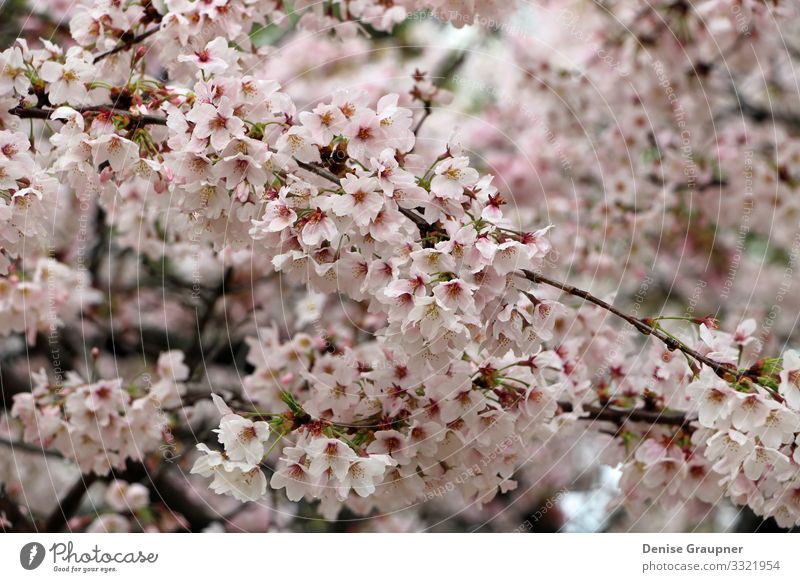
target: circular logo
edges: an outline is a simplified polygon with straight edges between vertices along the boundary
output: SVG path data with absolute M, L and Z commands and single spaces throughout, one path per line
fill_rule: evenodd
M 20 552 L 20 562 L 23 568 L 27 570 L 33 570 L 40 566 L 44 559 L 45 555 L 45 549 L 43 545 L 37 542 L 30 542 L 23 546 Z

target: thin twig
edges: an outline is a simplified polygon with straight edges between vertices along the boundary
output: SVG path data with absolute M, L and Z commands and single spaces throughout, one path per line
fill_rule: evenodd
M 424 107 L 423 114 L 417 123 L 412 130 L 415 136 L 417 136 L 422 126 L 427 118 L 431 115 L 432 111 L 432 106 L 430 101 L 424 102 Z
M 296 162 L 300 168 L 315 174 L 341 187 L 341 183 L 339 178 L 327 169 L 317 165 L 308 163 L 295 159 Z
M 533 271 L 524 269 L 520 272 L 530 281 L 548 285 L 590 302 L 606 310 L 629 323 L 644 335 L 652 335 L 665 344 L 670 351 L 679 350 L 696 361 L 703 364 L 711 369 L 720 377 L 727 380 L 731 378 L 736 381 L 746 378 L 757 380 L 759 375 L 747 370 L 739 370 L 728 364 L 721 363 L 701 354 L 645 320 L 626 314 L 612 305 L 592 295 L 588 292 L 562 282 L 551 279 Z M 309 164 L 297 161 L 300 167 L 338 184 L 340 180 L 328 171 L 313 164 Z M 400 208 L 400 211 L 420 228 L 422 234 L 431 229 L 423 218 L 411 210 Z M 772 397 L 782 402 L 784 398 L 771 390 Z
M 341 187 L 340 179 L 326 169 L 317 165 L 304 162 L 295 159 L 299 167 L 305 170 L 315 174 Z M 399 207 L 399 211 L 413 222 L 420 230 L 423 235 L 430 230 L 430 226 L 423 217 L 409 209 Z
M 154 28 L 132 37 L 127 40 L 122 42 L 112 49 L 98 55 L 94 59 L 93 63 L 96 64 L 107 57 L 128 49 L 153 35 L 161 29 L 158 26 Z
M 581 298 L 602 308 L 627 322 L 644 335 L 652 335 L 664 343 L 670 351 L 678 350 L 700 363 L 710 368 L 719 376 L 724 379 L 732 378 L 737 381 L 745 377 L 753 378 L 754 374 L 748 370 L 738 370 L 730 365 L 721 363 L 699 353 L 658 328 L 648 323 L 644 320 L 625 313 L 606 302 L 592 295 L 586 291 L 564 283 L 554 280 L 532 271 L 523 269 L 522 273 L 526 279 L 536 283 L 544 284 L 561 290 L 571 295 Z

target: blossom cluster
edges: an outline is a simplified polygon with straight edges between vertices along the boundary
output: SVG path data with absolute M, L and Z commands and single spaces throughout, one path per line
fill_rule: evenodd
M 40 257 L 34 261 L 30 272 L 17 273 L 13 272 L 6 278 L 0 278 L 0 321 L 2 326 L 0 335 L 7 336 L 14 333 L 22 333 L 30 344 L 35 344 L 38 334 L 50 335 L 66 322 L 71 323 L 79 319 L 81 309 L 97 303 L 99 299 L 98 293 L 90 288 L 86 274 L 67 265 L 50 258 Z
M 64 457 L 73 461 L 85 472 L 104 476 L 114 469 L 124 469 L 128 460 L 141 461 L 149 453 L 158 449 L 165 440 L 164 432 L 168 429 L 168 417 L 163 408 L 180 397 L 188 371 L 182 363 L 183 355 L 178 352 L 164 353 L 158 363 L 159 381 L 151 386 L 127 385 L 120 379 L 88 381 L 74 372 L 68 372 L 62 382 L 54 384 L 49 381 L 44 370 L 32 376 L 33 384 L 31 392 L 15 394 L 11 412 L 23 425 L 25 441 L 40 446 L 44 449 L 55 449 Z
M 763 376 L 731 382 L 722 378 L 709 368 L 693 373 L 686 384 L 684 409 L 692 414 L 677 432 L 665 428 L 638 432 L 644 438 L 634 446 L 633 453 L 623 467 L 622 487 L 629 507 L 653 500 L 670 507 L 694 498 L 714 505 L 726 496 L 736 504 L 749 506 L 757 515 L 775 518 L 781 527 L 791 527 L 800 522 L 800 507 L 797 502 L 800 480 L 800 458 L 797 447 L 800 437 L 800 411 L 798 399 L 797 373 L 800 368 L 800 358 L 794 350 L 788 350 L 781 361 L 767 361 L 759 364 Z M 717 332 L 715 349 L 735 349 L 737 345 L 732 334 Z M 752 338 L 741 335 L 739 344 Z
M 383 366 L 357 365 L 351 358 L 315 357 L 319 343 L 300 335 L 284 346 L 252 343 L 250 359 L 257 371 L 244 382 L 249 399 L 274 410 L 287 388 L 278 378 L 296 384 L 298 399 L 305 384 L 313 397 L 301 399 L 301 408 L 324 425 L 301 426 L 299 444 L 285 448 L 272 486 L 286 487 L 290 497 L 345 501 L 353 478 L 357 495 L 374 491 L 374 486 L 355 477 L 378 478 L 393 465 L 391 479 L 404 480 L 430 474 L 441 480 L 438 460 L 453 456 L 452 448 L 487 432 L 507 437 L 515 430 L 514 416 L 500 413 L 528 399 L 543 423 L 556 412 L 552 388 L 528 389 L 525 380 L 488 395 L 473 387 L 473 375 L 491 372 L 494 360 L 512 361 L 534 353 L 551 335 L 558 303 L 537 299 L 517 270 L 541 265 L 548 251 L 547 228 L 532 232 L 518 232 L 502 213 L 503 200 L 491 184 L 491 176 L 480 177 L 454 143 L 432 163 L 413 154 L 412 111 L 398 106 L 397 95 L 384 96 L 372 109 L 362 96 L 350 91 L 299 115 L 300 124 L 282 128 L 268 154 L 285 169 L 301 164 L 319 169 L 306 179 L 297 171 L 278 177 L 279 187 L 267 192 L 263 214 L 252 221 L 250 232 L 280 274 L 319 293 L 337 293 L 366 304 L 384 322 L 375 345 L 358 346 Z M 238 454 L 212 452 L 202 445 L 205 456 L 195 470 L 213 478 L 214 489 L 250 498 L 266 485 L 254 457 L 243 466 Z M 198 168 L 194 180 L 209 180 L 218 166 L 202 162 L 193 152 L 192 139 L 203 148 L 226 148 L 244 128 L 211 104 L 203 118 L 192 114 L 204 106 L 196 104 L 186 118 L 196 120 L 185 155 L 193 157 L 180 168 Z M 357 437 L 363 447 L 315 438 L 325 434 L 327 422 L 346 426 L 371 420 L 387 424 L 387 430 L 374 431 L 370 426 Z M 470 485 L 472 496 L 493 496 L 510 474 L 510 453 L 504 470 L 494 466 Z M 492 441 L 484 436 L 478 448 L 464 447 L 462 463 L 486 457 Z M 345 459 L 335 470 L 320 471 L 317 459 L 324 447 L 335 457 Z M 336 164 L 323 165 L 323 154 L 334 151 L 342 152 Z M 220 119 L 218 145 L 205 121 Z M 219 429 L 222 436 L 227 424 L 250 421 L 225 415 Z M 226 189 L 250 180 L 248 172 L 242 172 Z M 423 492 L 391 497 L 392 504 Z M 268 333 L 264 341 L 274 343 L 276 335 Z M 247 191 L 263 185 L 250 183 Z
M 266 490 L 266 477 L 259 466 L 265 453 L 264 444 L 269 439 L 269 425 L 263 421 L 253 421 L 226 410 L 217 430 L 219 442 L 224 445 L 224 452 L 209 449 L 204 443 L 197 444 L 198 448 L 203 454 L 195 463 L 191 471 L 206 478 L 213 477 L 210 487 L 216 494 L 229 494 L 241 501 L 253 501 L 262 497 Z
M 287 447 L 283 450 L 285 466 L 273 473 L 270 483 L 274 489 L 286 488 L 287 498 L 297 502 L 305 496 L 336 502 L 346 500 L 351 489 L 363 498 L 376 491 L 375 483 L 380 481 L 387 466 L 393 463 L 389 456 L 382 454 L 356 455 L 352 448 L 340 440 L 325 437 L 318 428 L 316 438 L 307 438 L 305 434 L 300 437 L 294 447 Z M 216 433 L 224 451 L 213 450 L 201 443 L 198 447 L 202 454 L 195 462 L 191 472 L 206 477 L 214 477 L 209 487 L 217 494 L 229 494 L 241 501 L 253 501 L 261 498 L 266 494 L 267 480 L 261 466 L 269 452 L 264 448 L 270 437 L 269 424 L 265 421 L 248 419 L 234 413 L 220 400 L 216 400 L 222 418 Z
M 103 500 L 109 511 L 101 514 L 88 525 L 86 529 L 87 533 L 128 533 L 131 529 L 130 516 L 145 511 L 150 503 L 150 495 L 148 490 L 144 485 L 137 483 L 129 483 L 125 481 L 115 479 L 107 486 Z
M 48 202 L 53 200 L 57 183 L 54 178 L 37 165 L 31 152 L 31 145 L 27 135 L 16 131 L 0 131 L 0 220 L 3 226 L 2 233 L 2 252 L 0 256 L 0 273 L 7 274 L 12 261 L 22 256 L 29 246 L 29 240 L 44 239 L 48 236 L 47 223 L 52 223 L 53 208 Z
M 410 14 L 423 14 L 429 11 L 435 17 L 460 27 L 473 22 L 477 16 L 500 20 L 499 4 L 494 0 L 401 0 L 390 2 L 375 0 L 311 2 L 304 0 L 288 5 L 277 0 L 246 1 L 240 0 L 223 0 L 208 2 L 137 0 L 125 3 L 84 1 L 69 21 L 71 38 L 82 47 L 95 49 L 99 53 L 113 51 L 139 35 L 152 36 L 152 43 L 172 77 L 179 79 L 189 72 L 183 64 L 186 60 L 203 61 L 210 69 L 218 65 L 207 44 L 216 37 L 223 37 L 240 51 L 246 62 L 252 65 L 261 52 L 253 41 L 253 35 L 269 26 L 285 30 L 296 22 L 300 29 L 313 33 L 326 34 L 342 39 L 352 38 L 365 30 L 390 31 L 407 19 Z M 127 51 L 118 51 L 122 54 L 111 54 L 100 70 L 116 81 L 124 81 L 122 63 L 126 63 Z
M 397 359 L 397 352 L 376 341 L 348 348 L 346 340 L 336 345 L 300 333 L 288 342 L 281 342 L 273 330 L 262 330 L 259 340 L 251 340 L 249 359 L 256 369 L 244 379 L 244 400 L 259 410 L 274 410 L 270 421 L 277 436 L 274 447 L 284 438 L 295 440 L 291 446 L 284 446 L 278 459 L 268 460 L 275 473 L 269 483 L 274 488 L 284 488 L 291 501 L 322 499 L 321 510 L 328 518 L 336 515 L 343 503 L 360 514 L 376 506 L 382 510 L 398 509 L 426 498 L 439 489 L 458 490 L 466 497 L 480 503 L 488 502 L 500 491 L 511 491 L 516 485 L 511 478 L 526 449 L 525 439 L 550 435 L 556 426 L 548 427 L 557 411 L 556 399 L 560 389 L 546 381 L 557 376 L 561 362 L 553 352 L 542 353 L 512 375 L 497 371 L 514 365 L 512 358 L 487 358 L 482 366 L 452 363 L 438 372 Z
M 472 508 L 491 504 L 509 493 L 520 497 L 563 476 L 547 454 L 566 456 L 582 430 L 604 435 L 603 461 L 622 470 L 620 502 L 634 513 L 655 501 L 665 507 L 730 500 L 788 527 L 800 523 L 800 355 L 765 358 L 767 326 L 745 318 L 739 306 L 726 316 L 734 333 L 721 332 L 711 316 L 642 317 L 644 296 L 676 271 L 672 257 L 656 262 L 659 250 L 675 242 L 691 249 L 685 269 L 709 269 L 709 286 L 733 293 L 727 270 L 754 268 L 745 247 L 752 238 L 772 236 L 770 214 L 783 205 L 791 209 L 775 220 L 778 244 L 794 245 L 797 142 L 790 130 L 744 126 L 699 107 L 720 72 L 706 56 L 715 37 L 701 24 L 703 11 L 732 47 L 748 39 L 757 57 L 774 55 L 776 35 L 749 35 L 732 27 L 730 2 L 705 0 L 697 13 L 664 2 L 640 14 L 618 2 L 609 3 L 636 34 L 616 37 L 603 19 L 588 15 L 577 66 L 571 68 L 513 38 L 500 52 L 516 67 L 498 67 L 475 51 L 439 62 L 425 55 L 385 65 L 359 31 L 392 31 L 412 12 L 427 11 L 458 26 L 500 14 L 493 0 L 292 2 L 225 0 L 84 2 L 72 8 L 67 42 L 18 40 L 0 53 L 0 333 L 19 336 L 60 375 L 55 384 L 42 372 L 34 374 L 32 391 L 15 395 L 7 432 L 71 460 L 85 473 L 107 474 L 172 443 L 171 424 L 184 422 L 192 454 L 173 465 L 207 481 L 216 503 L 267 501 L 277 489 L 293 503 L 314 503 L 331 520 L 344 508 L 355 513 L 388 512 L 455 493 Z M 108 512 L 88 529 L 126 531 L 148 500 L 140 485 L 116 483 L 107 491 Z M 432 72 L 462 68 L 448 86 L 486 108 L 465 124 L 480 156 L 461 145 L 440 106 L 450 97 Z M 95 368 L 61 378 L 59 338 L 78 361 L 82 347 L 110 346 L 122 367 L 111 380 L 98 380 Z M 570 277 L 622 281 L 617 295 L 596 296 L 542 276 L 567 269 Z M 632 329 L 621 330 L 606 319 L 639 283 Z M 258 43 L 258 35 L 291 35 L 297 23 L 303 31 L 290 52 Z M 576 14 L 589 14 L 577 0 L 552 29 L 574 36 Z M 156 362 L 154 383 L 128 373 L 141 354 Z M 736 191 L 736 204 L 719 205 L 704 192 L 723 187 Z M 763 26 L 770 14 L 756 2 L 744 2 L 753 23 Z M 310 81 L 302 79 L 318 49 L 326 62 Z M 598 107 L 588 84 L 610 95 L 608 112 Z M 764 267 L 769 281 L 787 274 L 779 259 Z M 736 209 L 760 197 L 750 225 Z M 512 137 L 514 150 L 485 127 L 487 120 Z M 749 60 L 734 50 L 732 65 L 745 78 Z M 333 64 L 351 60 L 347 89 Z M 711 111 L 727 108 L 726 91 L 716 90 Z M 783 99 L 781 63 L 770 82 Z M 202 375 L 202 391 L 187 397 L 188 385 Z M 720 129 L 709 148 L 702 126 Z M 516 101 L 501 100 L 490 83 L 504 88 Z M 740 147 L 745 141 L 750 155 L 743 171 Z M 419 27 L 440 26 L 421 17 Z

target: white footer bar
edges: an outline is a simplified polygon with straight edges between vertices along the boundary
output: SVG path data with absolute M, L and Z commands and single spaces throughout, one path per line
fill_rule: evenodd
M 784 534 L 310 534 L 114 534 L 41 535 L 7 534 L 0 536 L 0 568 L 4 580 L 64 580 L 99 579 L 112 581 L 185 580 L 232 582 L 236 579 L 263 581 L 317 580 L 332 582 L 373 579 L 382 582 L 421 580 L 470 580 L 537 579 L 545 575 L 590 581 L 667 580 L 797 580 L 800 573 L 800 554 L 797 537 Z

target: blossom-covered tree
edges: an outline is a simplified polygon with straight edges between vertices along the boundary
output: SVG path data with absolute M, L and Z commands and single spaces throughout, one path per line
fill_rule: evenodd
M 476 527 L 506 531 L 569 527 L 562 499 L 590 486 L 609 513 L 594 529 L 683 528 L 722 521 L 723 509 L 739 506 L 786 529 L 800 524 L 800 354 L 792 350 L 797 308 L 792 287 L 798 247 L 800 124 L 794 63 L 800 50 L 796 6 L 748 0 L 511 4 L 485 0 L 434 0 L 283 2 L 268 0 L 85 0 L 61 5 L 31 3 L 0 56 L 0 311 L 3 320 L 0 520 L 5 530 L 145 531 L 307 529 L 312 518 L 369 530 Z M 602 499 L 601 477 L 611 481 L 611 499 Z

